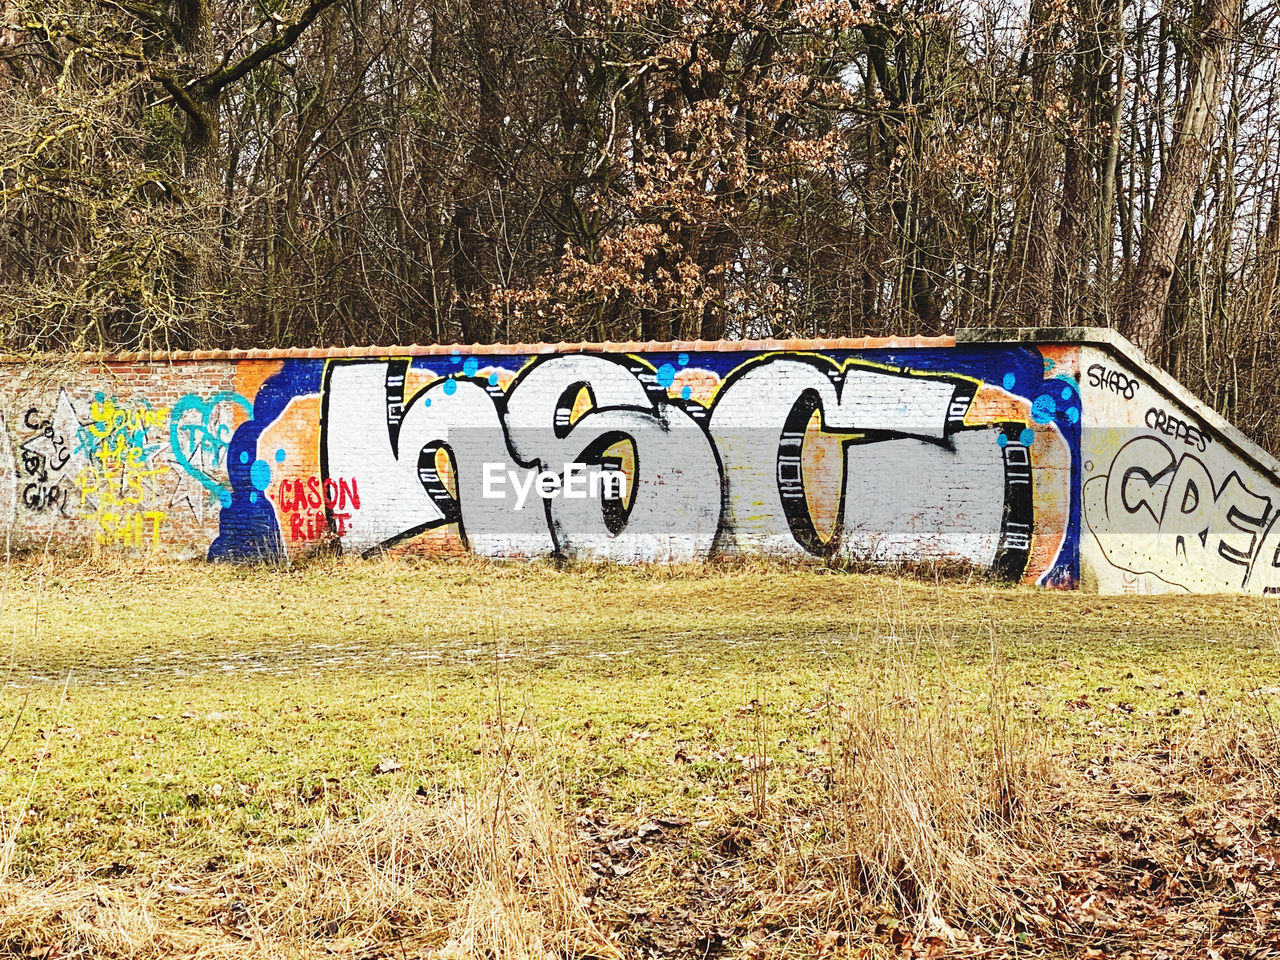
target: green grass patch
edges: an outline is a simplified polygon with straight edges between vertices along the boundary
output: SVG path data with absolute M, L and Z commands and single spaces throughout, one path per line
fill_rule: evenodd
M 913 699 L 955 711 L 974 746 L 993 743 L 998 724 L 1016 720 L 1021 735 L 1081 769 L 1186 738 L 1198 730 L 1266 714 L 1280 689 L 1280 612 L 1265 601 L 1232 597 L 1112 598 L 975 583 L 933 582 L 761 564 L 684 568 L 556 567 L 546 564 L 334 560 L 287 569 L 165 564 L 129 571 L 51 561 L 10 564 L 4 571 L 0 634 L 9 644 L 0 713 L 0 839 L 11 839 L 10 875 L 35 879 L 73 872 L 103 878 L 231 870 L 259 850 L 296 847 L 326 822 L 354 818 L 386 797 L 443 797 L 477 775 L 496 730 L 536 729 L 569 815 L 634 826 L 658 818 L 711 827 L 766 811 L 813 811 L 827 801 L 846 717 Z M 721 848 L 694 844 L 672 853 L 675 875 Z

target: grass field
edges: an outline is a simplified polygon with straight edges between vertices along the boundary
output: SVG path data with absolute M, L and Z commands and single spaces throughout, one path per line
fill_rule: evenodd
M 1280 956 L 1280 607 L 1244 598 L 1106 598 L 957 581 L 933 582 L 764 565 L 638 569 L 520 564 L 322 561 L 287 570 L 175 564 L 126 569 L 36 560 L 10 563 L 2 572 L 5 687 L 0 698 L 0 956 L 708 957 L 976 956 Z

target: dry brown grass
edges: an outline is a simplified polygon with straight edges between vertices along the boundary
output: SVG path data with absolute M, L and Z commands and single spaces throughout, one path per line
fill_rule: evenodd
M 10 877 L 0 882 L 0 955 L 48 960 L 77 956 L 131 960 L 167 957 L 235 957 L 373 956 L 392 949 L 439 957 L 544 960 L 549 957 L 620 957 L 589 913 L 584 893 L 589 881 L 573 822 L 564 815 L 564 798 L 545 760 L 540 736 L 522 724 L 512 729 L 498 720 L 483 743 L 485 755 L 475 773 L 459 777 L 456 788 L 433 797 L 416 795 L 377 800 L 354 820 L 323 820 L 300 847 L 255 855 L 226 876 L 172 878 L 167 882 L 124 888 L 83 876 L 42 884 Z M 192 924 L 160 906 L 163 891 L 198 892 L 207 900 L 221 905 L 209 920 Z
M 1039 804 L 1050 782 L 1051 763 L 1026 740 L 1015 744 L 1013 723 L 993 704 L 987 730 L 976 730 L 959 720 L 948 701 L 925 704 L 910 694 L 887 703 L 867 704 L 852 711 L 845 722 L 836 782 L 844 830 L 845 863 L 856 909 L 870 904 L 887 909 L 916 928 L 936 932 L 961 921 L 994 931 L 1006 927 L 1017 912 L 1017 898 L 1009 892 L 1036 886 L 1045 868 L 1052 832 Z
M 1029 892 L 1041 888 L 1054 863 L 1055 828 L 1045 809 L 1060 777 L 1046 740 L 1034 736 L 1014 706 L 1008 681 L 992 647 L 988 690 L 978 710 L 965 710 L 947 680 L 946 647 L 931 637 L 922 638 L 943 664 L 932 681 L 918 668 L 920 637 L 903 644 L 894 637 L 879 684 L 871 691 L 842 706 L 833 721 L 831 768 L 842 831 L 842 882 L 850 915 L 889 914 L 916 933 L 951 936 L 953 924 L 994 933 L 1009 933 Z
M 522 726 L 515 732 L 497 723 L 487 744 L 488 760 L 457 789 L 433 801 L 416 795 L 379 802 L 357 821 L 323 824 L 300 849 L 247 862 L 235 885 L 236 899 L 248 905 L 237 925 L 242 932 L 264 942 L 304 943 L 326 941 L 329 949 L 355 949 L 403 941 L 440 950 L 440 957 L 497 957 L 524 960 L 554 956 L 611 956 L 616 953 L 586 910 L 583 894 L 589 882 L 576 836 L 552 777 L 542 768 L 538 736 Z M 275 891 L 265 899 L 254 894 L 261 889 Z
M 146 960 L 177 957 L 205 960 L 243 955 L 245 946 L 213 931 L 187 928 L 162 915 L 156 894 L 139 887 L 122 889 L 84 877 L 66 877 L 48 885 L 8 878 L 0 881 L 0 955 L 45 960 L 67 957 L 109 958 L 113 960 Z

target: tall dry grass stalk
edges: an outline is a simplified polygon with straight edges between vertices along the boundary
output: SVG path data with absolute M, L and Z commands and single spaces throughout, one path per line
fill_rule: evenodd
M 164 882 L 126 889 L 85 876 L 65 877 L 51 882 L 0 875 L 0 956 L 85 956 L 139 960 L 167 957 L 300 957 L 404 950 L 409 957 L 430 949 L 442 960 L 487 957 L 508 960 L 547 960 L 554 957 L 616 957 L 621 956 L 588 911 L 589 872 L 542 736 L 522 721 L 510 725 L 500 716 L 482 731 L 480 764 L 434 796 L 422 792 L 374 801 L 354 820 L 320 822 L 311 837 L 297 848 L 261 853 L 223 877 L 179 878 L 225 906 L 214 922 L 187 922 L 171 916 L 163 901 Z
M 893 641 L 886 653 L 884 675 L 878 689 L 860 698 L 835 721 L 833 778 L 843 822 L 843 852 L 851 909 L 861 913 L 869 903 L 889 910 L 920 929 L 944 933 L 957 923 L 991 929 L 1006 928 L 1017 912 L 1015 892 L 1037 884 L 1052 846 L 1051 819 L 1042 815 L 1041 797 L 1055 774 L 1047 744 L 1037 741 L 1017 716 L 993 648 L 990 690 L 982 703 L 967 707 L 948 684 L 944 645 L 929 648 Z M 922 658 L 937 662 L 930 670 L 921 666 Z
M 326 823 L 300 849 L 250 862 L 242 871 L 243 902 L 248 904 L 242 930 L 263 942 L 345 942 L 348 946 L 384 944 L 400 941 L 438 949 L 442 958 L 500 957 L 506 960 L 538 960 L 560 956 L 616 957 L 617 952 L 589 914 L 584 894 L 590 879 L 571 823 L 564 815 L 555 776 L 545 767 L 540 737 L 521 724 L 514 728 L 499 722 L 485 739 L 481 767 L 437 799 L 404 797 L 378 802 L 356 821 Z M 252 891 L 266 888 L 276 892 L 253 906 Z

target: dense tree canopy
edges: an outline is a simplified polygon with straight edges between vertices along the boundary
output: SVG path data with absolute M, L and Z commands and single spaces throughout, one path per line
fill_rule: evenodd
M 1280 180 L 1277 6 L 1251 0 L 1033 0 L 1025 7 L 994 0 L 395 0 L 0 0 L 0 334 L 5 349 L 147 347 L 942 333 L 967 325 L 1110 325 L 1126 331 L 1218 407 L 1261 435 L 1274 401 L 1280 274 Z

